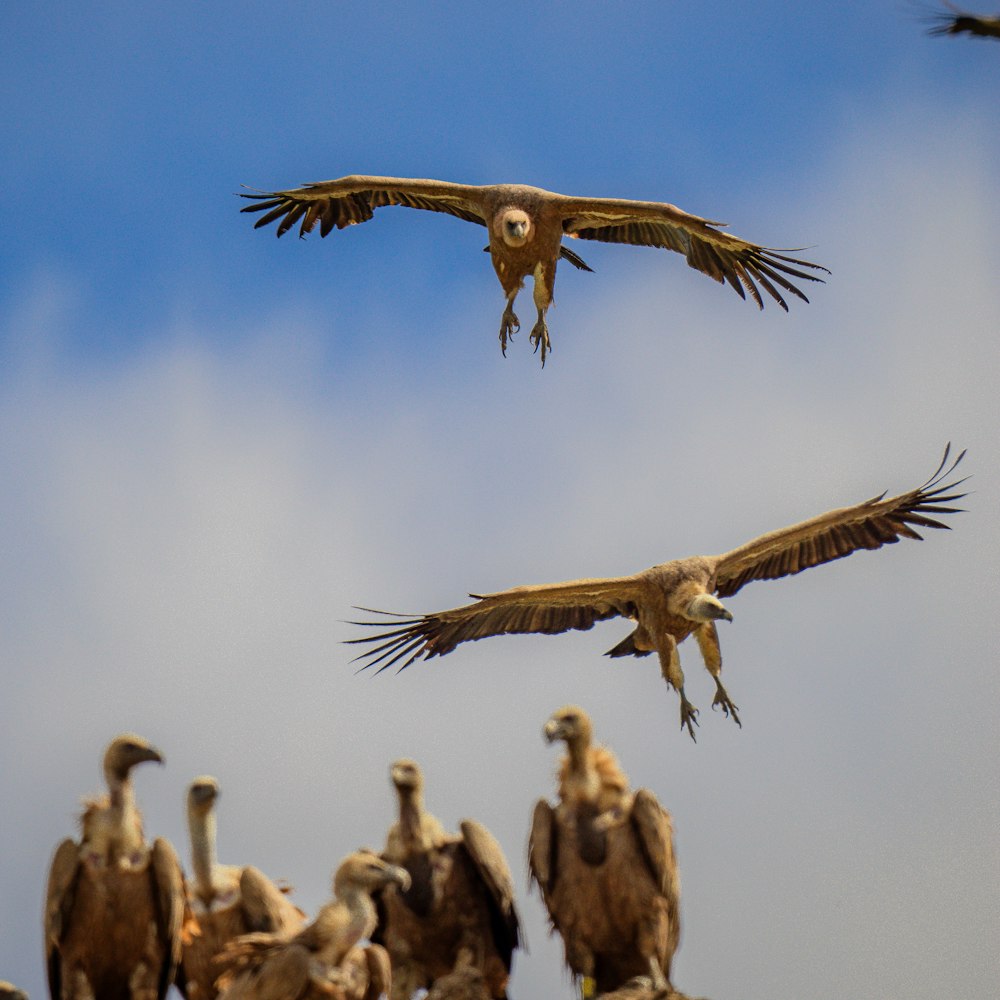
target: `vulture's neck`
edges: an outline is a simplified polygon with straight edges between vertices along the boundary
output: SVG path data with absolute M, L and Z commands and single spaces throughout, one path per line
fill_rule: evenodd
M 399 823 L 404 842 L 408 846 L 423 846 L 423 826 L 424 810 L 421 792 L 416 788 L 399 789 Z
M 135 795 L 130 773 L 127 770 L 124 774 L 108 769 L 105 773 L 109 794 L 109 804 L 108 815 L 111 850 L 112 854 L 118 853 L 128 856 L 142 847 L 141 820 L 135 801 Z
M 191 846 L 191 854 L 196 893 L 206 904 L 210 903 L 215 894 L 212 878 L 217 861 L 216 852 L 216 819 L 213 811 L 201 813 L 190 809 L 188 818 Z
M 325 907 L 316 920 L 319 941 L 318 958 L 332 965 L 338 965 L 349 950 L 361 939 L 369 937 L 377 925 L 377 913 L 370 895 L 366 890 L 353 886 L 341 889 L 335 902 Z
M 564 802 L 575 807 L 585 805 L 596 806 L 600 793 L 600 778 L 594 765 L 591 745 L 589 739 L 579 738 L 567 742 L 566 768 L 562 784 L 562 795 Z

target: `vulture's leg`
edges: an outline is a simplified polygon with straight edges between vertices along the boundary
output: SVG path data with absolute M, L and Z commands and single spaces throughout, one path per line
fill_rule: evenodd
M 551 349 L 551 345 L 545 320 L 545 314 L 552 301 L 552 293 L 554 281 L 554 264 L 549 274 L 549 270 L 540 264 L 535 267 L 533 296 L 537 312 L 537 320 L 530 334 L 530 340 L 536 352 L 540 349 L 542 366 L 544 366 L 547 355 Z
M 513 311 L 513 304 L 516 298 L 517 292 L 517 288 L 508 298 L 506 307 L 502 315 L 499 337 L 501 345 L 502 353 L 505 357 L 508 342 L 508 338 L 512 338 L 515 333 L 520 329 L 520 323 L 518 318 Z
M 733 703 L 721 681 L 721 668 L 722 664 L 721 651 L 715 622 L 710 621 L 702 624 L 694 631 L 706 668 L 715 680 L 717 688 L 716 694 L 712 704 L 713 709 L 717 706 L 721 707 L 726 717 L 731 717 L 736 724 L 741 727 L 737 706 Z
M 660 643 L 658 651 L 662 674 L 667 683 L 677 691 L 681 701 L 680 712 L 682 729 L 686 727 L 692 739 L 696 740 L 693 726 L 698 725 L 697 718 L 698 710 L 687 700 L 684 688 L 684 677 L 680 663 L 676 640 L 668 632 L 663 632 L 660 637 Z

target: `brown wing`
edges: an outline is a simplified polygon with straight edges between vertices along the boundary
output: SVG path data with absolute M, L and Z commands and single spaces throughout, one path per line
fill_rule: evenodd
M 639 839 L 647 865 L 662 894 L 667 898 L 670 905 L 672 925 L 676 925 L 678 920 L 680 888 L 678 868 L 674 853 L 672 824 L 670 816 L 661 806 L 653 793 L 646 789 L 639 789 L 635 793 L 631 811 L 631 821 Z
M 555 634 L 570 630 L 589 630 L 595 622 L 619 616 L 635 618 L 644 590 L 644 582 L 636 576 L 602 579 L 587 579 L 562 583 L 519 587 L 488 595 L 469 595 L 478 599 L 475 603 L 451 610 L 414 617 L 366 608 L 357 609 L 397 617 L 396 628 L 375 635 L 345 641 L 349 643 L 364 643 L 375 646 L 356 658 L 369 660 L 362 669 L 381 663 L 378 673 L 401 660 L 399 669 L 403 669 L 419 658 L 445 655 L 461 643 L 496 635 L 536 633 Z M 349 622 L 366 627 L 385 627 L 385 621 Z
M 485 188 L 433 180 L 356 175 L 310 184 L 295 189 L 240 195 L 256 202 L 243 208 L 241 212 L 266 213 L 254 223 L 257 229 L 279 220 L 276 233 L 279 237 L 298 223 L 300 237 L 311 231 L 319 223 L 321 237 L 325 237 L 335 227 L 339 229 L 370 220 L 376 208 L 396 205 L 445 213 L 485 226 L 486 220 L 481 204 Z
M 79 847 L 73 839 L 67 838 L 61 842 L 56 851 L 50 869 L 47 885 L 44 918 L 44 929 L 50 997 L 61 998 L 61 965 L 59 947 L 66 930 L 66 924 L 72 910 L 75 887 L 80 865 Z
M 529 876 L 538 884 L 544 901 L 549 909 L 549 897 L 555 886 L 555 878 L 557 870 L 557 852 L 558 848 L 557 825 L 554 811 L 546 800 L 540 798 L 534 808 L 528 843 Z
M 466 851 L 473 863 L 489 895 L 492 927 L 495 945 L 509 972 L 513 953 L 520 943 L 520 923 L 514 900 L 514 889 L 512 876 L 500 844 L 487 828 L 477 821 L 465 819 L 461 822 L 459 827 Z
M 158 979 L 158 998 L 163 1000 L 174 979 L 175 972 L 181 956 L 182 946 L 181 930 L 185 911 L 185 891 L 183 877 L 177 856 L 169 842 L 162 838 L 157 838 L 153 843 L 150 858 L 150 871 L 153 883 L 158 933 L 164 956 Z
M 719 230 L 722 224 L 691 215 L 670 204 L 619 199 L 587 199 L 553 196 L 563 216 L 563 230 L 569 236 L 600 241 L 665 248 L 683 254 L 689 265 L 721 283 L 726 282 L 743 298 L 749 293 L 759 307 L 764 308 L 758 284 L 787 312 L 787 304 L 779 288 L 808 302 L 807 297 L 789 278 L 822 282 L 822 278 L 802 268 L 829 273 L 826 268 L 750 242 Z
M 391 964 L 389 956 L 385 948 L 377 944 L 372 944 L 364 949 L 364 956 L 368 971 L 368 986 L 361 1000 L 376 1000 L 383 996 L 387 997 L 391 996 Z
M 846 556 L 859 549 L 876 549 L 905 537 L 919 540 L 923 537 L 911 525 L 929 528 L 946 528 L 950 527 L 926 515 L 955 513 L 962 509 L 943 505 L 963 498 L 965 493 L 949 493 L 966 480 L 942 484 L 964 457 L 965 450 L 945 469 L 950 451 L 950 443 L 938 468 L 930 479 L 918 488 L 888 499 L 881 495 L 854 506 L 832 510 L 809 520 L 762 536 L 716 559 L 716 591 L 720 597 L 731 596 L 747 583 L 754 580 L 779 578 Z
M 971 14 L 947 2 L 943 5 L 952 13 L 947 13 L 943 10 L 931 13 L 928 19 L 933 25 L 927 32 L 931 35 L 952 35 L 966 33 L 978 37 L 991 37 L 1000 38 L 1000 16 L 993 17 Z
M 258 869 L 252 866 L 245 866 L 240 875 L 240 892 L 242 909 L 247 928 L 252 931 L 279 933 L 294 931 L 300 926 L 305 915 L 287 899 L 282 891 L 277 887 Z

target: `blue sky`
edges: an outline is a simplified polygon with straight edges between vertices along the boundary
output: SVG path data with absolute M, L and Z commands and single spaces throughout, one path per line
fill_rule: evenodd
M 0 831 L 0 976 L 45 995 L 39 908 L 51 849 L 73 829 L 78 797 L 98 789 L 100 753 L 114 733 L 133 728 L 162 746 L 169 764 L 136 778 L 149 829 L 187 851 L 181 803 L 189 779 L 210 772 L 221 781 L 220 858 L 292 880 L 305 909 L 322 904 L 336 860 L 361 842 L 379 845 L 392 818 L 388 763 L 405 754 L 425 765 L 428 804 L 449 827 L 472 815 L 497 833 L 522 888 L 527 822 L 536 797 L 551 794 L 555 756 L 539 736 L 547 714 L 568 701 L 584 705 L 636 784 L 652 788 L 674 815 L 684 891 L 675 984 L 693 995 L 742 998 L 987 996 L 997 988 L 998 814 L 996 624 L 1000 271 L 1000 46 L 988 41 L 926 38 L 916 4 L 661 3 L 497 7 L 322 4 L 107 4 L 68 11 L 10 3 L 0 15 L 7 238 L 0 250 L 0 678 L 0 792 L 8 806 Z M 971 494 L 952 529 L 739 593 L 721 635 L 727 685 L 745 720 L 742 731 L 709 710 L 712 688 L 693 645 L 680 648 L 691 699 L 704 710 L 697 746 L 677 731 L 676 703 L 651 662 L 603 659 L 628 626 L 609 622 L 581 635 L 490 639 L 395 676 L 355 676 L 346 646 L 352 604 L 423 612 L 514 584 L 628 573 L 676 556 L 724 551 L 764 531 L 927 478 L 949 439 L 966 448 Z M 768 246 L 799 247 L 833 274 L 790 311 L 757 310 L 662 251 L 574 243 L 595 274 L 560 268 L 549 322 L 554 354 L 542 372 L 523 331 L 502 359 L 495 339 L 504 302 L 477 226 L 400 208 L 320 242 L 254 232 L 235 195 L 241 184 L 277 188 L 357 172 L 535 184 L 567 193 L 670 201 Z M 517 959 L 513 997 L 572 996 L 537 898 L 519 900 L 531 950 Z

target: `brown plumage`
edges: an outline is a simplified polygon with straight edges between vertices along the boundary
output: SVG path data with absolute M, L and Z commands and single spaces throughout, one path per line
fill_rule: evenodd
M 372 895 L 391 883 L 406 888 L 410 878 L 404 870 L 385 861 L 369 850 L 361 850 L 346 857 L 339 866 L 333 880 L 334 900 L 323 907 L 312 922 L 292 937 L 256 932 L 231 941 L 218 958 L 221 974 L 217 983 L 221 996 L 228 1000 L 373 1000 L 391 989 L 389 958 L 379 945 L 360 946 L 363 939 L 370 938 L 378 921 Z
M 27 994 L 7 981 L 0 981 L 0 1000 L 28 1000 Z
M 538 884 L 553 926 L 563 938 L 566 963 L 575 975 L 592 981 L 598 992 L 613 991 L 635 976 L 648 976 L 656 990 L 670 989 L 671 962 L 679 940 L 679 881 L 670 816 L 647 789 L 629 792 L 626 778 L 609 750 L 592 745 L 592 723 L 584 709 L 569 705 L 553 714 L 543 730 L 547 742 L 564 741 L 568 750 L 559 772 L 558 801 L 554 808 L 542 799 L 535 806 L 529 841 L 529 866 L 532 879 Z
M 994 16 L 975 15 L 964 11 L 945 0 L 944 5 L 950 13 L 942 10 L 934 12 L 927 17 L 934 24 L 927 32 L 931 35 L 955 35 L 965 33 L 977 37 L 990 37 L 1000 39 L 1000 15 Z
M 461 821 L 459 835 L 447 835 L 438 820 L 423 808 L 423 776 L 416 762 L 405 758 L 392 764 L 391 775 L 399 803 L 399 819 L 390 829 L 383 858 L 408 870 L 412 882 L 408 890 L 386 889 L 380 900 L 382 917 L 374 939 L 386 945 L 393 964 L 393 1000 L 408 1000 L 417 989 L 429 988 L 458 969 L 469 970 L 440 987 L 446 993 L 469 988 L 478 973 L 490 998 L 504 998 L 514 952 L 519 942 L 519 923 L 513 896 L 513 882 L 502 849 L 487 828 L 472 820 Z
M 824 268 L 722 232 L 719 224 L 687 213 L 670 204 L 619 199 L 569 197 L 527 185 L 509 184 L 474 186 L 434 180 L 354 175 L 289 190 L 242 195 L 256 201 L 243 212 L 265 212 L 254 228 L 277 222 L 278 237 L 298 225 L 301 237 L 319 225 L 321 235 L 372 219 L 375 208 L 396 205 L 445 213 L 487 227 L 492 262 L 507 299 L 500 327 L 501 350 L 505 353 L 508 339 L 521 327 L 512 307 L 526 277 L 533 276 L 537 320 L 529 336 L 544 363 L 550 345 L 545 315 L 552 302 L 557 262 L 562 257 L 583 270 L 592 270 L 561 242 L 564 236 L 607 242 L 666 248 L 684 254 L 690 266 L 721 283 L 726 282 L 744 299 L 747 293 L 763 309 L 762 289 L 787 312 L 783 291 L 809 301 L 789 278 L 818 281 L 823 279 L 801 268 L 827 272 Z
M 289 936 L 300 928 L 305 916 L 258 868 L 221 865 L 216 862 L 216 826 L 215 803 L 219 795 L 218 782 L 210 776 L 201 776 L 192 782 L 187 793 L 187 815 L 191 841 L 192 878 L 188 885 L 188 903 L 196 924 L 195 932 L 186 934 L 177 979 L 179 988 L 191 1000 L 212 1000 L 218 993 L 215 982 L 220 970 L 213 959 L 231 939 L 253 932 L 265 932 Z
M 950 444 L 935 474 L 920 487 L 886 500 L 883 494 L 853 506 L 832 510 L 806 521 L 761 536 L 722 555 L 689 557 L 657 565 L 630 576 L 518 587 L 486 595 L 474 595 L 476 603 L 417 617 L 374 611 L 399 619 L 390 630 L 348 641 L 374 646 L 357 658 L 370 660 L 365 666 L 380 664 L 379 672 L 398 662 L 401 670 L 419 658 L 446 655 L 462 642 L 511 633 L 560 633 L 571 629 L 586 630 L 605 618 L 622 617 L 636 621 L 637 628 L 608 652 L 607 656 L 644 656 L 656 651 L 665 681 L 681 695 L 681 723 L 694 739 L 697 710 L 686 698 L 677 645 L 694 633 L 705 664 L 717 687 L 713 703 L 740 724 L 737 708 L 721 683 L 721 655 L 715 621 L 733 619 L 718 598 L 731 596 L 752 580 L 780 578 L 848 555 L 859 549 L 877 549 L 902 537 L 921 539 L 913 525 L 929 528 L 948 527 L 926 515 L 956 512 L 956 508 L 941 505 L 965 495 L 947 493 L 960 483 L 941 484 L 963 458 L 964 452 L 945 470 Z M 385 621 L 363 621 L 350 623 L 384 629 Z
M 160 837 L 150 846 L 145 840 L 132 784 L 131 769 L 143 761 L 163 761 L 162 755 L 143 738 L 127 733 L 112 741 L 105 754 L 103 767 L 109 794 L 89 801 L 81 819 L 82 835 L 80 843 L 67 839 L 58 847 L 49 874 L 44 917 L 49 987 L 52 1000 L 163 1000 L 173 979 L 180 953 L 184 898 L 183 878 L 175 852 L 168 842 Z

